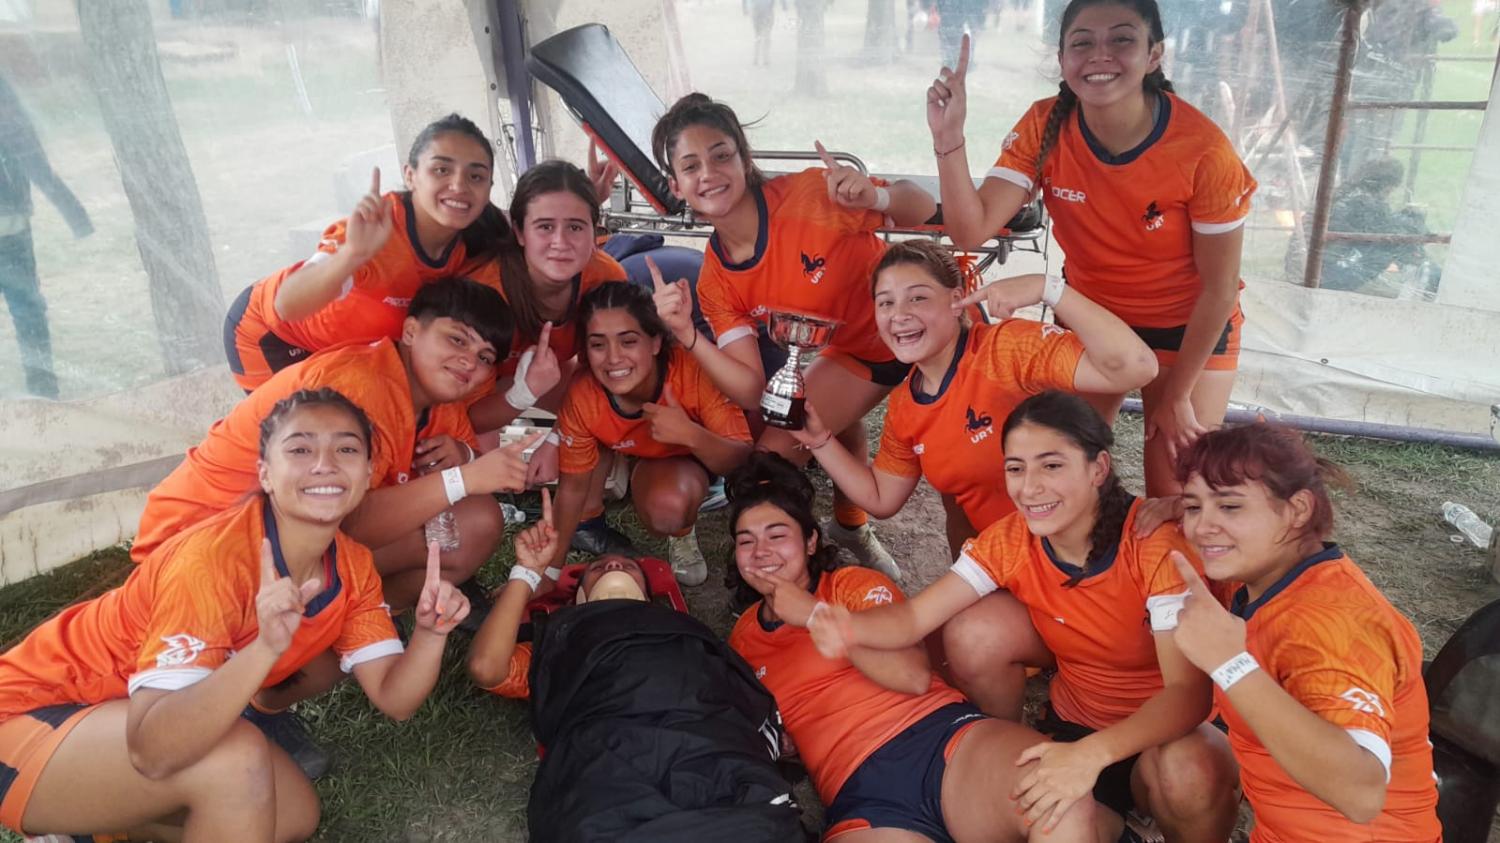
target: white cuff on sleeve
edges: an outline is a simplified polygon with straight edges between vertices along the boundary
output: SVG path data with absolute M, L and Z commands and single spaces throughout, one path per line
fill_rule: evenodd
M 342 656 L 340 660 L 340 668 L 345 673 L 351 672 L 357 665 L 372 661 L 392 655 L 398 655 L 405 651 L 400 639 L 391 638 L 367 645 Z
M 1381 737 L 1370 731 L 1362 729 L 1346 729 L 1347 734 L 1361 747 L 1374 754 L 1384 767 L 1386 783 L 1390 783 L 1391 777 L 1392 753 L 1389 744 Z
M 998 590 L 998 586 L 983 566 L 966 553 L 961 553 L 960 557 L 953 565 L 951 569 L 952 573 L 956 574 L 972 587 L 981 598 L 994 591 Z

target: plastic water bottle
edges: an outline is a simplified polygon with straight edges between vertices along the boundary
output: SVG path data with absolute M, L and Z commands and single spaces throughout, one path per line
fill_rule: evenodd
M 426 543 L 438 542 L 439 550 L 445 552 L 456 551 L 460 546 L 460 538 L 453 509 L 447 509 L 430 519 L 424 526 L 424 532 Z
M 1468 540 L 1481 549 L 1487 549 L 1490 545 L 1493 529 L 1465 505 L 1449 501 L 1442 504 L 1442 510 L 1445 520 L 1462 533 Z
M 506 526 L 517 526 L 525 523 L 527 519 L 525 512 L 507 502 L 502 502 L 501 505 L 503 519 Z

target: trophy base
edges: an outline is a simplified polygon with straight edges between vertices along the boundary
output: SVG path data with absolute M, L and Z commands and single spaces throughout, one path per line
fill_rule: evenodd
M 778 399 L 776 407 L 768 407 L 766 401 L 762 402 L 762 418 L 768 426 L 789 430 L 800 430 L 805 427 L 806 419 L 806 397 L 798 397 L 789 399 Z

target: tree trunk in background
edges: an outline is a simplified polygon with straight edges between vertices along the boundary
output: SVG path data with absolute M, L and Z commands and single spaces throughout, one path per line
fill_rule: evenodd
M 796 7 L 798 15 L 797 62 L 794 89 L 797 93 L 809 96 L 820 97 L 827 93 L 826 59 L 824 25 L 825 12 L 828 0 L 797 0 Z
M 174 375 L 222 360 L 221 326 L 224 309 L 204 210 L 162 73 L 147 0 L 78 0 L 79 27 L 88 52 L 89 71 L 134 219 L 138 251 L 148 277 L 152 311 L 166 371 Z
M 866 54 L 874 61 L 882 63 L 889 63 L 895 58 L 897 39 L 895 0 L 867 0 L 867 19 L 864 45 Z

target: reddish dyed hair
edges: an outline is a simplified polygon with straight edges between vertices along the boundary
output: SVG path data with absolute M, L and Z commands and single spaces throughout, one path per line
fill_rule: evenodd
M 1334 513 L 1328 489 L 1330 485 L 1347 488 L 1351 485 L 1347 474 L 1336 464 L 1315 455 L 1297 431 L 1279 424 L 1258 422 L 1248 425 L 1211 431 L 1201 436 L 1177 458 L 1176 473 L 1178 481 L 1185 484 L 1192 475 L 1200 475 L 1211 488 L 1220 489 L 1258 481 L 1278 500 L 1287 501 L 1299 491 L 1306 490 L 1314 497 L 1314 509 L 1304 531 L 1322 540 L 1332 533 Z

